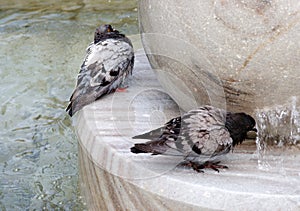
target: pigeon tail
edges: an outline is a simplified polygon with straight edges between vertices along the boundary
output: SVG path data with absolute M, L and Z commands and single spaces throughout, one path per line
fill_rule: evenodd
M 144 143 L 138 143 L 134 145 L 131 149 L 131 152 L 134 153 L 152 153 L 152 155 L 156 155 L 165 153 L 168 149 L 169 148 L 165 145 L 165 141 L 163 140 L 154 140 L 156 141 L 151 141 Z
M 137 148 L 134 146 L 135 147 L 131 147 L 130 149 L 132 153 L 137 153 L 135 154 L 142 153 L 149 153 L 147 152 L 146 152 Z

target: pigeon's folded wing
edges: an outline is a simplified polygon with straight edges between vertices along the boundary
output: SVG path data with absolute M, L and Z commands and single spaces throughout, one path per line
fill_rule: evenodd
M 216 108 L 210 106 L 206 106 L 195 110 L 192 110 L 184 115 L 183 114 L 181 125 L 181 131 L 179 136 L 176 142 L 176 148 L 185 153 L 187 157 L 197 157 L 200 155 L 212 157 L 213 156 L 228 152 L 231 148 L 232 142 L 229 131 L 225 127 L 226 116 L 226 112 L 224 110 Z
M 79 110 L 84 106 L 96 100 L 105 94 L 107 94 L 117 89 L 127 75 L 132 72 L 134 61 L 134 56 L 133 49 L 130 43 L 118 40 L 110 39 L 106 39 L 108 40 L 98 42 L 97 44 L 92 44 L 88 47 L 86 56 L 81 68 L 77 81 L 77 86 L 70 99 L 71 102 L 67 110 L 71 109 L 70 112 L 74 113 Z

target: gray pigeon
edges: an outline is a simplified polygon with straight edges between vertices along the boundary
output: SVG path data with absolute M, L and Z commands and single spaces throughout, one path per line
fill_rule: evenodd
M 113 29 L 111 25 L 103 25 L 96 29 L 94 36 L 94 42 L 88 46 L 86 56 L 80 70 L 77 81 L 77 86 L 70 99 L 70 102 L 66 110 L 70 116 L 74 115 L 79 110 L 85 106 L 99 99 L 104 95 L 114 91 L 121 86 L 127 76 L 132 73 L 134 62 L 134 50 L 131 42 L 125 35 L 114 29 Z
M 243 142 L 247 135 L 247 131 L 256 131 L 255 126 L 255 121 L 251 116 L 244 113 L 236 113 L 226 112 L 225 110 L 209 106 L 204 106 L 186 113 L 181 117 L 177 117 L 172 119 L 163 126 L 159 128 L 138 136 L 132 137 L 135 139 L 148 139 L 152 140 L 145 143 L 136 143 L 131 149 L 131 153 L 151 153 L 155 155 L 161 154 L 166 155 L 183 156 L 185 161 L 184 164 L 191 167 L 198 172 L 203 172 L 199 169 L 210 168 L 219 171 L 218 168 L 227 168 L 227 167 L 219 164 L 219 162 L 213 162 L 216 156 L 228 153 L 234 146 Z

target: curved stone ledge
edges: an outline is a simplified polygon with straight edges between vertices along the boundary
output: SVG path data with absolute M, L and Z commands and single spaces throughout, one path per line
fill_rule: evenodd
M 255 143 L 248 141 L 224 158 L 223 164 L 227 165 L 230 169 L 222 170 L 218 173 L 207 169 L 204 174 L 196 172 L 190 169 L 175 166 L 180 162 L 180 158 L 148 155 L 137 155 L 130 153 L 130 148 L 134 142 L 131 137 L 145 131 L 158 127 L 168 119 L 180 114 L 178 107 L 163 91 L 151 70 L 146 57 L 142 52 L 137 52 L 136 63 L 133 75 L 129 82 L 129 87 L 127 91 L 109 95 L 91 105 L 87 106 L 77 114 L 75 126 L 79 140 L 79 157 L 81 184 L 81 189 L 88 206 L 90 210 L 210 210 L 214 209 L 231 210 L 300 210 L 300 154 L 278 156 L 274 155 L 265 156 L 263 164 L 258 165 Z

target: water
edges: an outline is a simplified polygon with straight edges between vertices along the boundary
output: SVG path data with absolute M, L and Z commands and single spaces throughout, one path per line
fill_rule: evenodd
M 0 75 L 1 79 L 0 88 L 0 173 L 0 210 L 85 210 L 85 205 L 79 194 L 78 180 L 77 141 L 70 119 L 64 111 L 69 97 L 75 85 L 76 76 L 85 54 L 85 49 L 92 39 L 95 27 L 104 23 L 110 23 L 126 34 L 134 34 L 138 33 L 137 20 L 136 0 L 101 1 L 97 0 L 83 1 L 32 1 L 8 1 L 0 0 Z

